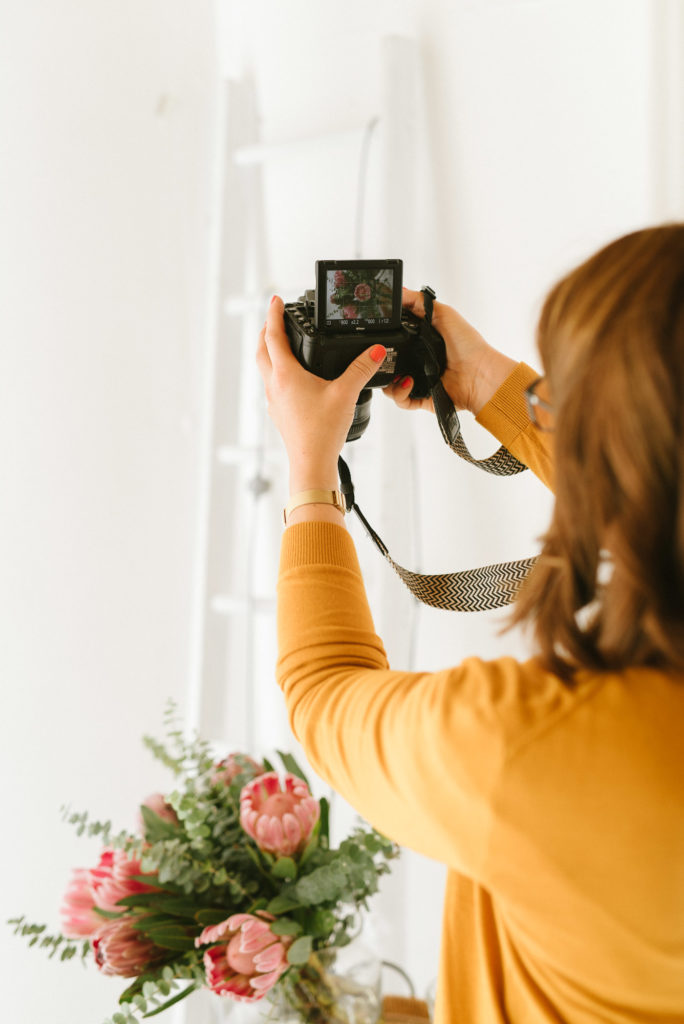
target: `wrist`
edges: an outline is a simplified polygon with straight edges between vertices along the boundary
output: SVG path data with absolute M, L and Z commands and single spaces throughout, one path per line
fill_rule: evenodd
M 303 491 L 313 489 L 336 490 L 339 486 L 339 482 L 336 459 L 334 463 L 326 462 L 320 463 L 307 461 L 290 464 L 289 485 L 290 495 Z
M 469 405 L 469 411 L 476 417 L 518 365 L 516 361 L 495 349 L 487 345 L 488 351 L 480 360 L 473 376 L 473 383 Z

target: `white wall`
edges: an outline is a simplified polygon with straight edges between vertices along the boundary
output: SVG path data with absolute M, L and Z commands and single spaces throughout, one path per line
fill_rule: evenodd
M 57 909 L 71 866 L 91 864 L 98 845 L 78 838 L 59 818 L 64 801 L 125 826 L 133 825 L 136 803 L 169 780 L 139 743 L 142 732 L 158 732 L 166 696 L 184 700 L 188 669 L 196 504 L 198 384 L 202 356 L 210 145 L 215 72 L 212 2 L 201 0 L 189 7 L 178 0 L 103 2 L 5 0 L 0 9 L 0 296 L 1 326 L 0 674 L 3 691 L 0 746 L 3 784 L 1 920 L 22 911 L 31 919 L 57 925 Z M 120 986 L 74 964 L 58 965 L 16 938 L 0 926 L 4 1018 L 21 1023 L 96 1024 L 112 1011 Z
M 138 745 L 141 732 L 157 730 L 166 695 L 184 699 L 188 682 L 197 507 L 209 205 L 217 40 L 224 65 L 253 72 L 260 92 L 263 137 L 280 141 L 316 128 L 350 127 L 379 100 L 377 41 L 387 30 L 416 38 L 425 70 L 418 196 L 410 196 L 426 226 L 407 259 L 407 284 L 431 283 L 497 344 L 519 358 L 533 360 L 533 325 L 542 297 L 556 276 L 606 240 L 655 218 L 682 215 L 681 171 L 663 163 L 682 151 L 667 141 L 681 126 L 673 96 L 665 105 L 663 91 L 682 76 L 654 72 L 681 54 L 658 18 L 681 7 L 666 0 L 379 0 L 375 3 L 242 0 L 224 3 L 224 36 L 215 37 L 213 3 L 5 0 L 0 15 L 0 298 L 2 314 L 0 665 L 4 699 L 0 743 L 5 784 L 2 917 L 21 911 L 52 924 L 69 867 L 90 862 L 97 851 L 58 822 L 63 800 L 127 824 L 136 800 L 167 782 Z M 418 416 L 411 451 L 394 453 L 398 467 L 414 460 L 407 476 L 419 493 L 420 540 L 413 552 L 393 551 L 404 563 L 436 572 L 529 554 L 548 514 L 549 499 L 534 479 L 495 480 L 457 463 L 427 417 Z M 315 257 L 350 255 L 357 154 L 345 165 L 339 153 L 329 176 L 289 167 L 266 178 L 273 285 L 286 292 L 310 286 Z M 92 1024 L 110 1011 L 118 986 L 73 965 L 57 966 L 0 930 L 7 1019 Z M 405 928 L 385 928 L 386 950 L 412 972 L 421 990 L 435 971 L 442 869 L 410 856 L 383 906 L 400 905 Z M 490 615 L 462 618 L 426 609 L 415 618 L 417 667 L 447 665 L 467 653 L 525 649 L 520 639 L 498 638 Z M 404 652 L 392 622 L 411 621 L 412 606 L 399 585 L 385 584 L 379 555 L 361 538 L 358 546 L 390 651 Z M 367 449 L 374 460 L 397 419 L 376 398 Z M 388 543 L 402 534 L 402 517 L 381 509 L 377 527 Z M 473 446 L 485 453 L 490 443 L 474 425 L 465 424 Z M 362 506 L 374 522 L 372 488 Z M 368 245 L 379 229 L 370 211 Z

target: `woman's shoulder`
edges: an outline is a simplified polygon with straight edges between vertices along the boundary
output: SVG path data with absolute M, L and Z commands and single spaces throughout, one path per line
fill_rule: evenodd
M 657 746 L 666 757 L 668 748 L 679 750 L 684 716 L 684 674 L 647 667 L 633 667 L 622 671 L 578 672 L 569 683 L 544 666 L 539 659 L 518 660 L 509 656 L 490 660 L 468 658 L 453 673 L 464 678 L 481 714 L 486 714 L 502 733 L 509 758 L 534 757 L 534 752 L 543 750 L 546 757 L 550 748 L 570 752 L 589 744 L 599 751 Z
M 554 736 L 582 738 L 586 734 L 617 735 L 628 729 L 645 729 L 649 722 L 663 733 L 668 733 L 667 723 L 676 722 L 680 732 L 684 716 L 684 675 L 651 668 L 637 667 L 618 672 L 580 672 L 569 682 L 545 667 L 538 657 L 520 661 L 512 657 L 502 657 L 490 660 L 472 657 L 444 673 L 444 696 L 447 707 L 452 701 L 468 704 L 480 720 L 501 733 L 510 756 L 526 747 L 550 741 Z

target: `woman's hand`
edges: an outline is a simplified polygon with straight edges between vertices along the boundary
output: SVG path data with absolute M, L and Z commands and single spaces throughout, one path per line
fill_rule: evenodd
M 442 376 L 442 382 L 456 409 L 466 409 L 476 415 L 516 366 L 516 362 L 490 346 L 479 333 L 454 308 L 439 302 L 434 302 L 432 324 L 444 339 L 446 347 L 446 368 Z M 395 382 L 383 391 L 402 408 L 434 410 L 432 398 L 414 399 L 409 398 L 412 382 L 410 378 Z M 424 317 L 424 301 L 422 293 L 403 288 L 403 306 L 419 317 Z
M 383 345 L 375 345 L 355 359 L 341 376 L 331 381 L 324 380 L 306 370 L 295 358 L 285 331 L 282 300 L 275 295 L 270 304 L 265 326 L 260 335 L 256 359 L 265 387 L 270 415 L 283 439 L 290 462 L 290 492 L 313 488 L 334 489 L 338 487 L 337 460 L 344 444 L 353 419 L 355 406 L 360 392 L 376 372 L 386 353 Z

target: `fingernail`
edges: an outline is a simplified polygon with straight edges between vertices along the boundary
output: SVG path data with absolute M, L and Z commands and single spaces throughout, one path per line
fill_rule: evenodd
M 277 297 L 277 295 L 273 295 L 271 301 L 271 305 L 276 301 Z
M 378 344 L 371 349 L 370 353 L 371 359 L 377 363 L 379 363 L 383 361 L 386 355 L 386 350 L 384 346 Z
M 401 384 L 401 388 L 404 389 L 411 387 L 412 383 L 412 378 L 410 377 L 405 377 Z
M 395 375 L 393 379 L 393 383 L 397 383 L 401 378 L 401 375 Z

